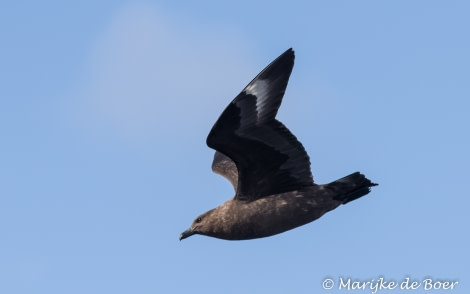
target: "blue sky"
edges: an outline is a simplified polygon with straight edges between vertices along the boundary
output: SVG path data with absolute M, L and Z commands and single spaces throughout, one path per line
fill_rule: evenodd
M 0 293 L 348 293 L 346 289 L 323 290 L 322 283 L 325 278 L 367 281 L 381 277 L 399 282 L 408 277 L 414 280 L 460 281 L 452 293 L 469 293 L 468 252 L 470 137 L 470 73 L 469 4 L 464 1 L 325 1 L 254 2 L 88 1 L 72 2 L 46 1 L 11 1 L 0 4 L 0 234 Z M 252 241 L 233 242 L 198 236 L 179 242 L 178 237 L 196 216 L 234 196 L 229 182 L 209 170 L 214 151 L 205 146 L 205 137 L 223 109 L 262 68 L 291 46 L 296 52 L 296 64 L 278 116 L 304 145 L 311 158 L 315 182 L 326 183 L 358 170 L 380 185 L 365 197 L 338 208 L 315 222 L 280 235 Z M 379 292 L 423 292 L 385 289 Z M 351 292 L 370 293 L 370 289 Z

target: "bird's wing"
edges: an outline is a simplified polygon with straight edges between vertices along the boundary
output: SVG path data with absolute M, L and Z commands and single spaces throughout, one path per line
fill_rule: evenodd
M 310 163 L 308 155 L 302 145 L 290 131 L 280 122 L 275 117 L 282 100 L 294 62 L 294 51 L 290 48 L 270 64 L 248 84 L 245 88 L 227 107 L 214 125 L 207 139 L 207 145 L 225 155 L 235 162 L 238 172 L 238 181 L 235 199 L 252 201 L 270 195 L 295 190 L 313 184 L 313 179 L 310 169 Z
M 212 165 L 212 170 L 216 173 L 221 175 L 230 181 L 233 186 L 235 191 L 237 190 L 238 180 L 238 172 L 237 168 L 235 164 L 231 159 L 220 152 L 216 151 L 214 155 L 214 157 Z

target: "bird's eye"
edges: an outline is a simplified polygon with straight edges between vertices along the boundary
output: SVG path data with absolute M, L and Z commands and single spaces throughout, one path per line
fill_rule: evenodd
M 202 219 L 200 218 L 202 217 L 198 217 L 196 220 L 197 223 L 200 223 Z

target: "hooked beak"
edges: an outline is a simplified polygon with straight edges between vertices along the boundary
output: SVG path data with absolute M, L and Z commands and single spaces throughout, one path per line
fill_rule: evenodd
M 179 238 L 180 241 L 197 233 L 196 231 L 197 227 L 196 225 L 196 227 L 192 227 L 188 229 L 182 233 L 181 234 Z

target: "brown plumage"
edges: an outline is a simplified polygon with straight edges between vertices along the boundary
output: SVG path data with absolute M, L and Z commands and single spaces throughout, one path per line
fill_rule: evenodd
M 196 218 L 190 228 L 181 234 L 180 240 L 195 234 L 199 234 L 229 240 L 244 240 L 271 236 L 305 224 L 317 219 L 327 212 L 339 206 L 368 194 L 371 187 L 376 185 L 358 172 L 328 184 L 318 185 L 313 182 L 308 155 L 302 145 L 290 131 L 275 117 L 280 106 L 294 63 L 294 51 L 290 48 L 270 64 L 248 84 L 245 88 L 227 107 L 214 125 L 207 139 L 207 145 L 216 150 L 212 167 L 213 171 L 227 178 L 232 184 L 235 190 L 235 196 L 218 207 L 208 211 Z

